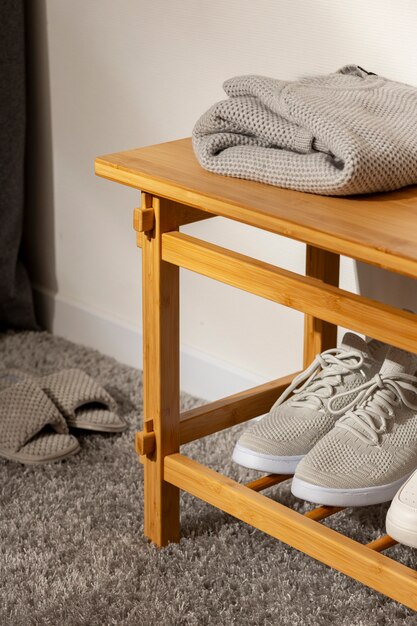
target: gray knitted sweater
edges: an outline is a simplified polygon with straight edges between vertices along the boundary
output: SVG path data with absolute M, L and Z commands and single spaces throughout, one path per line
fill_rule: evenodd
M 214 105 L 197 122 L 193 131 L 193 147 L 200 164 L 209 171 L 224 175 L 264 182 L 272 185 L 325 195 L 343 195 L 392 190 L 417 182 L 417 88 L 370 73 L 355 65 L 348 65 L 329 75 L 305 78 L 292 82 L 257 76 L 242 76 L 229 79 L 224 84 L 224 89 L 229 98 Z

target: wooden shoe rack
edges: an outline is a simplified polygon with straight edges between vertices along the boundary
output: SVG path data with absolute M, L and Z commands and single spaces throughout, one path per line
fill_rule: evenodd
M 179 490 L 184 490 L 222 510 L 417 611 L 417 572 L 381 553 L 396 543 L 387 534 L 366 545 L 344 536 L 319 522 L 341 510 L 333 507 L 318 507 L 303 515 L 261 494 L 262 490 L 291 477 L 270 475 L 243 486 L 180 453 L 180 446 L 265 413 L 292 379 L 295 373 L 183 413 L 179 408 L 179 267 L 185 268 L 305 313 L 304 365 L 309 364 L 317 353 L 336 345 L 337 324 L 407 350 L 417 353 L 417 315 L 381 303 L 339 288 L 339 259 L 342 255 L 417 279 L 417 186 L 385 194 L 338 198 L 306 194 L 248 181 L 219 176 L 203 171 L 193 155 L 190 138 L 96 158 L 96 175 L 141 190 L 141 207 L 134 209 L 134 227 L 143 259 L 144 428 L 136 437 L 136 448 L 144 467 L 145 495 L 145 535 L 160 547 L 180 538 Z M 188 235 L 179 231 L 182 225 L 217 216 L 221 216 L 306 243 L 306 274 L 300 275 Z

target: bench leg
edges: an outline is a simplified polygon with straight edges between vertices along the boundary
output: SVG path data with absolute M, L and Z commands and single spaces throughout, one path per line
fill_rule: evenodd
M 325 350 L 336 347 L 337 339 L 337 326 L 328 322 L 325 322 L 313 316 L 306 314 L 304 326 L 304 367 L 307 367 L 313 360 L 315 356 Z M 339 286 L 339 275 L 340 255 L 320 249 L 307 244 L 306 247 L 306 275 L 320 280 L 333 286 Z
M 156 544 L 160 546 L 179 541 L 180 530 L 179 511 L 179 489 L 164 481 L 164 457 L 179 450 L 179 268 L 161 260 L 161 233 L 177 229 L 176 218 L 164 200 L 142 193 L 142 208 L 152 208 L 154 212 L 154 220 L 152 230 L 144 233 L 142 238 L 143 310 L 143 357 L 144 413 L 144 432 L 154 432 L 155 448 L 150 454 L 142 457 L 144 464 L 145 519 L 144 524 L 145 535 Z

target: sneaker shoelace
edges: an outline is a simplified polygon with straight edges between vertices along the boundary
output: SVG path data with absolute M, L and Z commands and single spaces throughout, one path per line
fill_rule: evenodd
M 327 350 L 317 355 L 307 369 L 294 378 L 290 386 L 286 389 L 277 402 L 276 406 L 282 404 L 292 393 L 298 397 L 291 400 L 291 406 L 297 406 L 308 407 L 314 409 L 319 409 L 324 407 L 324 400 L 330 398 L 334 393 L 334 387 L 342 383 L 343 376 L 357 370 L 360 370 L 364 362 L 364 356 L 359 352 L 340 347 Z M 356 389 L 347 392 L 350 393 L 356 393 Z M 305 381 L 298 389 L 296 386 Z
M 403 373 L 401 374 L 376 374 L 371 380 L 356 388 L 358 395 L 342 409 L 333 409 L 333 402 L 338 398 L 345 396 L 350 392 L 339 393 L 329 400 L 328 409 L 331 414 L 336 416 L 343 414 L 337 422 L 338 426 L 352 432 L 367 444 L 378 445 L 380 440 L 379 436 L 387 432 L 387 422 L 395 417 L 395 410 L 402 405 L 417 411 L 417 404 L 412 403 L 404 392 L 409 392 L 417 398 L 417 377 Z

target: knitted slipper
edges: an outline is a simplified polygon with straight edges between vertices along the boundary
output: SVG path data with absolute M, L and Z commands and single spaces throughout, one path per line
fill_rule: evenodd
M 60 372 L 39 378 L 16 370 L 9 370 L 0 374 L 0 390 L 4 377 L 19 380 L 30 380 L 43 390 L 65 418 L 69 427 L 105 432 L 122 432 L 129 426 L 121 417 L 116 414 L 117 404 L 107 391 L 89 376 L 79 369 L 68 369 Z
M 60 460 L 76 453 L 81 449 L 76 438 L 69 434 L 68 426 L 56 407 L 41 389 L 29 381 L 25 381 L 8 387 L 0 391 L 0 456 L 10 460 L 26 464 L 37 464 Z
M 69 369 L 38 379 L 38 383 L 64 416 L 69 426 L 79 428 L 107 432 L 120 432 L 128 429 L 128 424 L 121 417 L 116 414 L 117 404 L 108 392 L 93 379 L 84 372 L 78 369 Z

